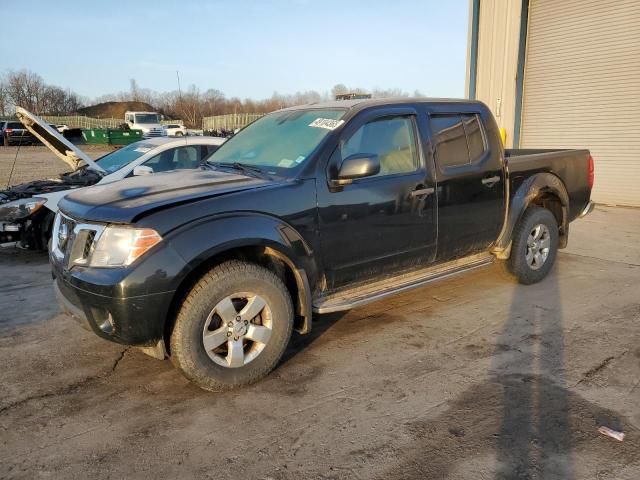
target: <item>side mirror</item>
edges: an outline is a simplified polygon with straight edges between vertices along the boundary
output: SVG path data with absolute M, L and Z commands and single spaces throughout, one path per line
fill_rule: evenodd
M 336 185 L 346 185 L 351 183 L 355 179 L 377 175 L 380 171 L 380 162 L 377 154 L 359 153 L 350 156 L 343 160 L 342 164 L 338 172 L 337 178 L 332 181 Z
M 153 168 L 148 166 L 142 165 L 140 165 L 133 168 L 133 176 L 141 176 L 153 174 L 154 172 Z

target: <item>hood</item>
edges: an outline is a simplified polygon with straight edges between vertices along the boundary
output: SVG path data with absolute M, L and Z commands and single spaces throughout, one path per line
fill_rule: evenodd
M 161 173 L 127 178 L 117 182 L 89 187 L 80 191 L 71 193 L 61 200 L 59 207 L 64 213 L 81 220 L 109 223 L 133 223 L 144 214 L 173 205 L 193 202 L 226 194 L 275 184 L 275 181 L 219 171 L 199 169 L 195 170 Z
M 100 172 L 107 173 L 87 155 L 65 138 L 55 129 L 42 119 L 21 107 L 16 106 L 16 114 L 19 119 L 32 134 L 52 151 L 56 156 L 67 164 L 74 170 L 78 168 L 82 162 L 86 163 L 90 169 Z

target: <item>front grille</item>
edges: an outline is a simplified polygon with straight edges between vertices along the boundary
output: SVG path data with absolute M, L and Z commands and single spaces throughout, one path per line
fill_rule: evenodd
M 144 136 L 147 137 L 160 137 L 165 135 L 165 133 L 163 129 L 152 129 L 147 132 L 146 132 Z
M 84 243 L 83 254 L 83 258 L 86 259 L 88 258 L 91 252 L 96 234 L 96 232 L 94 231 L 90 231 L 87 235 L 86 240 Z
M 67 269 L 75 265 L 82 265 L 87 264 L 99 235 L 103 230 L 105 226 L 80 223 L 71 218 L 59 213 L 55 223 L 52 238 L 52 251 L 57 258 L 62 261 Z

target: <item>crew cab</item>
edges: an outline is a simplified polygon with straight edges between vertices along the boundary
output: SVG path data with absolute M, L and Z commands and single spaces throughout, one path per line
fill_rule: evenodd
M 542 280 L 552 267 L 558 249 L 567 246 L 570 222 L 590 212 L 594 169 L 589 150 L 505 151 L 494 117 L 482 102 L 458 100 L 351 100 L 295 107 L 275 112 L 255 121 L 221 146 L 201 169 L 177 175 L 170 173 L 126 179 L 114 186 L 95 186 L 61 200 L 50 251 L 55 287 L 62 308 L 102 338 L 140 347 L 158 359 L 169 355 L 178 369 L 201 388 L 215 391 L 248 384 L 266 375 L 279 361 L 294 329 L 304 335 L 312 330 L 313 314 L 349 309 L 501 260 L 518 280 L 527 285 Z

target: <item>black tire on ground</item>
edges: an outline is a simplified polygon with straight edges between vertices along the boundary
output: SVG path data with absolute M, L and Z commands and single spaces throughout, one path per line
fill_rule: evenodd
M 176 367 L 184 376 L 203 389 L 211 391 L 222 391 L 253 383 L 267 375 L 277 365 L 289 342 L 292 333 L 294 317 L 291 298 L 288 290 L 279 277 L 269 270 L 256 264 L 237 260 L 231 260 L 218 265 L 202 276 L 189 292 L 180 309 L 170 338 L 171 360 Z M 216 363 L 208 355 L 203 343 L 203 333 L 208 316 L 222 300 L 239 292 L 250 292 L 263 298 L 271 313 L 271 334 L 262 351 L 252 360 L 244 365 L 233 368 Z
M 559 238 L 558 224 L 554 216 L 549 210 L 539 207 L 530 207 L 525 212 L 515 228 L 513 233 L 510 257 L 506 262 L 506 266 L 509 272 L 522 284 L 531 284 L 541 281 L 549 272 L 553 266 L 557 254 Z M 529 248 L 528 242 L 536 229 L 540 225 L 546 228 L 549 236 L 537 240 L 538 244 L 548 237 L 548 254 L 541 264 L 531 264 L 527 259 Z
M 175 135 L 176 137 L 180 137 L 183 136 L 183 133 L 180 131 L 176 132 Z

